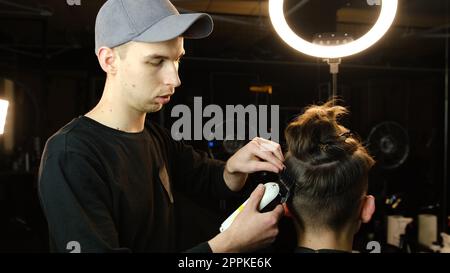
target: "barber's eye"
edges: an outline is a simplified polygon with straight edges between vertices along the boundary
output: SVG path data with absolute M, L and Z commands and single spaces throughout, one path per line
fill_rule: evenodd
M 157 61 L 150 62 L 151 65 L 156 66 L 160 66 L 163 62 L 164 60 L 161 59 Z

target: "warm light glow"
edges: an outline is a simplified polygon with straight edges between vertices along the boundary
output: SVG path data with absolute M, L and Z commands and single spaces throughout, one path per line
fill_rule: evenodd
M 370 47 L 383 37 L 394 21 L 398 5 L 398 0 L 382 0 L 381 5 L 381 10 L 380 15 L 377 21 L 370 31 L 358 39 L 349 43 L 340 45 L 319 45 L 308 42 L 300 37 L 290 28 L 285 19 L 283 5 L 284 7 L 284 0 L 269 0 L 269 12 L 272 23 L 279 36 L 289 45 L 293 48 L 305 54 L 316 57 L 323 58 L 340 58 L 356 54 L 365 50 Z
M 1 100 L 0 98 L 0 135 L 2 135 L 4 133 L 4 129 L 6 121 L 8 106 L 9 106 L 9 102 L 5 100 Z

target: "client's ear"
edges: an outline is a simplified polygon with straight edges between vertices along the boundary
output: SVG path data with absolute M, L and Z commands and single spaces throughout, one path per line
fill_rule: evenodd
M 360 216 L 360 220 L 364 223 L 368 223 L 371 219 L 372 216 L 375 211 L 375 200 L 374 196 L 370 195 L 366 195 L 368 196 L 365 196 L 363 202 Z

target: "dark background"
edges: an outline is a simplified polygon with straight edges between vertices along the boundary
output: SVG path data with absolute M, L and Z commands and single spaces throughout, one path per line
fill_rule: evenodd
M 14 119 L 9 135 L 0 136 L 0 251 L 15 252 L 47 252 L 46 224 L 39 205 L 36 190 L 36 180 L 41 152 L 47 138 L 72 119 L 89 111 L 100 98 L 105 78 L 94 53 L 94 26 L 96 14 L 104 0 L 81 0 L 81 5 L 69 6 L 65 0 L 36 0 L 8 1 L 0 0 L 0 97 L 5 96 L 8 80 L 14 82 L 13 100 L 10 112 Z M 360 54 L 343 59 L 338 76 L 338 94 L 352 113 L 343 123 L 359 134 L 363 140 L 367 140 L 372 129 L 383 122 L 395 122 L 407 136 L 409 152 L 404 162 L 388 170 L 378 163 L 371 174 L 370 191 L 377 197 L 377 212 L 373 221 L 364 227 L 358 236 L 363 243 L 373 239 L 385 241 L 385 215 L 394 213 L 414 217 L 419 213 L 427 212 L 439 215 L 439 230 L 447 232 L 448 182 L 444 177 L 445 137 L 445 107 L 448 91 L 448 0 L 400 0 L 399 9 L 395 23 L 386 36 L 373 47 Z M 194 96 L 201 96 L 205 105 L 210 104 L 227 105 L 267 103 L 280 106 L 280 130 L 307 105 L 325 101 L 330 94 L 330 76 L 327 64 L 319 60 L 296 52 L 284 44 L 275 33 L 267 16 L 267 1 L 210 0 L 172 1 L 182 11 L 203 11 L 212 14 L 215 21 L 215 32 L 207 39 L 185 41 L 186 55 L 180 66 L 182 85 L 165 110 L 148 116 L 169 129 L 174 120 L 170 116 L 171 108 L 178 104 L 192 105 Z M 292 1 L 286 1 L 286 11 L 291 11 L 288 21 L 297 32 L 307 38 L 321 32 L 347 32 L 356 38 L 367 32 L 376 20 L 379 8 L 368 6 L 364 0 L 332 1 L 326 0 Z M 242 200 L 216 201 L 200 196 L 179 196 L 184 205 L 179 212 L 183 230 L 180 234 L 180 248 L 188 247 L 215 234 L 221 221 Z M 195 140 L 192 144 L 218 158 L 226 159 L 229 155 L 220 142 L 208 143 Z M 274 88 L 271 96 L 249 92 L 249 87 L 254 85 L 270 85 Z M 385 199 L 401 196 L 402 201 L 394 208 L 385 204 Z M 269 178 L 261 173 L 252 176 L 250 186 Z

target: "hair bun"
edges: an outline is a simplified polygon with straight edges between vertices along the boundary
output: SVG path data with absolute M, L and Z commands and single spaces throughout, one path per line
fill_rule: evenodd
M 322 105 L 313 105 L 306 108 L 305 112 L 292 122 L 286 127 L 285 134 L 289 151 L 292 155 L 301 160 L 314 165 L 319 164 L 328 163 L 339 159 L 347 155 L 351 155 L 357 148 L 358 141 L 348 141 L 345 133 L 349 131 L 337 122 L 338 118 L 348 113 L 347 108 L 340 106 L 334 106 L 334 101 L 330 101 Z

